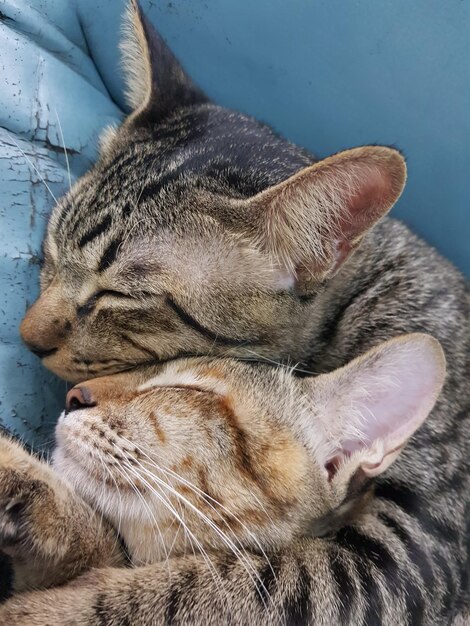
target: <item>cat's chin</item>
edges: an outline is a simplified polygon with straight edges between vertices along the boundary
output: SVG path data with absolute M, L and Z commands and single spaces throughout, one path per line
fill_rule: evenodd
M 89 472 L 82 464 L 77 462 L 76 459 L 67 454 L 62 446 L 57 445 L 52 456 L 52 464 L 54 468 L 64 481 L 70 484 L 74 490 L 81 496 L 91 505 L 95 505 L 96 495 L 95 497 L 96 489 L 95 482 Z
M 116 491 L 108 487 L 106 483 L 107 478 L 102 467 L 82 451 L 78 453 L 82 443 L 76 442 L 76 450 L 74 454 L 70 454 L 70 449 L 74 447 L 73 443 L 66 441 L 58 434 L 60 421 L 56 430 L 57 443 L 52 456 L 52 465 L 61 478 L 71 486 L 75 492 L 85 500 L 92 508 L 101 512 L 107 517 L 116 509 Z

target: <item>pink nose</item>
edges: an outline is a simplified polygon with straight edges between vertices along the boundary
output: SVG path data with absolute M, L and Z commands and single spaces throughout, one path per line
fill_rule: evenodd
M 77 410 L 96 406 L 96 402 L 93 397 L 90 391 L 87 387 L 83 386 L 75 386 L 67 393 L 66 400 L 66 411 L 71 412 Z

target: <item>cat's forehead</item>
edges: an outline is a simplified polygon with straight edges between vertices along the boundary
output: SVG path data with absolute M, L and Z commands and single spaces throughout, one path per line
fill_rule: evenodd
M 54 211 L 52 222 L 57 227 L 51 229 L 67 241 L 84 245 L 94 236 L 113 226 L 134 227 L 137 220 L 141 230 L 184 223 L 185 216 L 193 215 L 198 209 L 211 210 L 211 204 L 216 196 L 221 206 L 223 198 L 249 197 L 287 177 L 311 161 L 311 156 L 278 136 L 267 126 L 247 116 L 209 104 L 183 111 L 152 127 L 129 128 L 125 125 L 115 132 L 115 138 L 107 139 L 107 148 L 94 168 L 79 181 Z

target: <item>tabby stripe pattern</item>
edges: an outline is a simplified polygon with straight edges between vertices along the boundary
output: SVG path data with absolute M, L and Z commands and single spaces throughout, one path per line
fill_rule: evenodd
M 85 234 L 79 239 L 78 243 L 78 247 L 81 248 L 95 239 L 107 231 L 111 225 L 112 220 L 110 215 L 106 215 L 102 221 L 98 224 L 90 231 Z
M 169 581 L 164 564 L 156 566 L 154 577 L 150 570 L 142 577 L 137 569 L 118 582 L 112 592 L 100 591 L 94 606 L 94 623 L 152 623 L 174 626 L 190 623 L 212 626 L 223 624 L 290 626 L 376 626 L 412 626 L 452 624 L 452 619 L 463 610 L 463 604 L 449 608 L 456 597 L 465 598 L 465 590 L 456 588 L 459 570 L 468 565 L 465 547 L 459 557 L 444 557 L 446 539 L 444 528 L 429 526 L 428 513 L 421 508 L 421 498 L 412 516 L 395 502 L 404 485 L 379 484 L 380 497 L 376 501 L 374 510 L 355 526 L 344 528 L 332 539 L 303 539 L 289 549 L 270 556 L 270 565 L 261 556 L 251 555 L 249 570 L 232 554 L 214 556 L 212 570 L 203 559 L 192 563 L 185 557 L 179 570 L 176 561 Z M 131 611 L 127 601 L 130 595 L 147 598 L 145 603 L 133 604 Z M 239 590 L 243 590 L 243 602 L 240 601 Z M 392 497 L 388 499 L 383 495 L 386 490 Z
M 209 339 L 220 344 L 224 344 L 234 346 L 247 345 L 256 343 L 260 343 L 258 338 L 242 339 L 238 339 L 222 335 L 211 331 L 202 325 L 183 309 L 171 298 L 167 296 L 166 302 L 176 314 L 177 314 L 181 321 L 192 328 L 200 334 Z
M 107 222 L 112 216 L 107 212 L 112 205 L 113 213 L 120 210 L 124 218 L 130 217 L 135 208 L 150 201 L 154 203 L 158 201 L 158 195 L 174 182 L 191 175 L 193 183 L 238 197 L 249 197 L 315 161 L 311 155 L 284 142 L 272 132 L 263 138 L 262 152 L 258 157 L 254 146 L 247 144 L 237 154 L 236 162 L 220 159 L 224 148 L 232 139 L 233 127 L 229 133 L 223 123 L 224 110 L 215 105 L 208 103 L 182 109 L 152 128 L 152 142 L 135 140 L 122 152 L 107 162 L 98 185 L 91 189 L 85 182 L 73 190 L 73 194 L 67 199 L 57 219 L 55 231 L 59 234 L 64 229 L 67 234 L 76 236 L 86 212 L 88 221 L 100 218 Z M 289 154 L 291 161 L 282 172 L 272 168 L 268 171 L 247 176 L 254 159 L 259 159 L 270 146 L 282 153 Z M 154 212 L 152 218 L 164 221 L 167 216 Z M 246 122 L 241 115 L 239 121 L 234 117 L 234 122 L 246 127 Z M 82 241 L 87 242 L 88 234 L 80 234 L 79 245 Z M 204 150 L 196 144 L 204 136 Z M 115 183 L 117 176 L 121 182 L 118 189 Z M 99 223 L 88 235 L 92 236 Z

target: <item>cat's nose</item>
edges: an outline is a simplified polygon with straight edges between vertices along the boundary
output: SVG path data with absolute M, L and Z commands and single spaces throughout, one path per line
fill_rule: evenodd
M 90 408 L 96 406 L 96 402 L 90 390 L 85 386 L 75 386 L 67 393 L 66 400 L 66 412 L 70 412 L 81 409 L 86 408 Z

